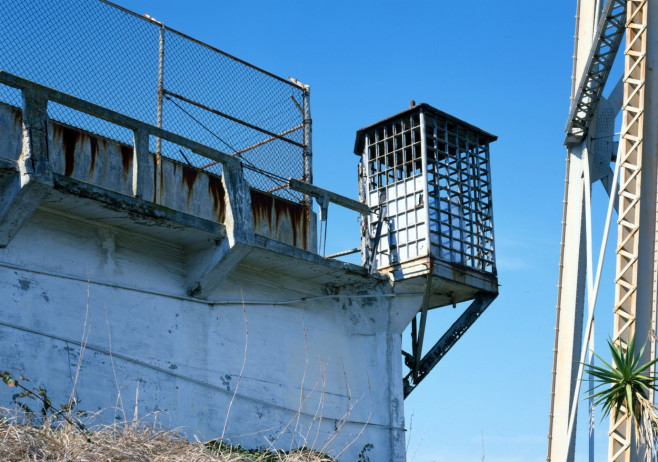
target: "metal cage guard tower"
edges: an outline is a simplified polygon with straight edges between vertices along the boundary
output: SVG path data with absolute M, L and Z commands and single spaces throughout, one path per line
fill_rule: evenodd
M 426 104 L 419 104 L 358 131 L 354 152 L 362 157 L 359 166 L 360 199 L 373 211 L 362 218 L 362 261 L 367 268 L 386 274 L 398 285 L 408 285 L 425 292 L 422 305 L 411 321 L 412 352 L 402 352 L 410 372 L 405 377 L 405 396 L 408 396 L 496 297 L 498 292 L 495 262 L 489 143 L 496 140 L 495 136 Z M 428 309 L 454 305 L 471 300 L 470 305 L 430 350 L 423 356 L 423 342 Z
M 658 78 L 656 74 L 658 53 L 658 1 L 652 0 L 579 0 L 577 8 L 571 108 L 566 130 L 567 163 L 557 307 L 547 461 L 574 461 L 576 420 L 584 363 L 593 338 L 594 311 L 606 241 L 613 209 L 618 213 L 613 341 L 625 348 L 633 334 L 641 342 L 649 338 L 644 360 L 656 357 L 654 333 L 656 320 L 656 201 L 658 134 Z M 610 420 L 608 461 L 644 460 L 647 448 L 637 448 L 629 415 L 624 410 Z M 605 230 L 598 261 L 593 259 L 590 198 L 592 185 L 600 180 L 610 197 Z M 625 32 L 625 53 L 624 74 L 605 98 L 602 94 Z M 618 149 L 613 141 L 615 116 L 622 110 L 622 129 Z M 587 317 L 583 316 L 585 293 L 588 301 Z M 592 443 L 590 434 L 590 460 L 593 460 Z

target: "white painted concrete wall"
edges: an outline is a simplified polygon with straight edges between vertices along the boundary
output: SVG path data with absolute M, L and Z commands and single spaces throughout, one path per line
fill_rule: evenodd
M 239 269 L 214 291 L 209 300 L 232 301 L 244 299 L 246 304 L 206 302 L 186 297 L 184 281 L 185 248 L 104 225 L 43 209 L 37 211 L 6 248 L 0 250 L 0 369 L 17 373 L 19 369 L 35 384 L 44 384 L 54 403 L 66 402 L 73 389 L 81 410 L 99 411 L 106 424 L 126 414 L 132 416 L 139 387 L 139 417 L 158 410 L 164 424 L 184 428 L 189 436 L 196 435 L 202 440 L 221 437 L 230 402 L 234 397 L 225 437 L 246 446 L 268 446 L 268 440 L 285 449 L 308 444 L 320 449 L 329 441 L 328 452 L 342 460 L 354 461 L 365 444 L 375 445 L 370 460 L 404 460 L 403 408 L 399 333 L 388 333 L 388 298 L 325 297 L 277 306 L 271 302 L 291 300 L 291 287 L 260 284 L 253 268 Z M 0 386 L 0 404 L 10 405 L 13 389 Z M 86 328 L 88 333 L 82 359 L 80 343 Z M 77 385 L 73 380 L 81 363 Z M 243 308 L 248 322 L 247 335 Z

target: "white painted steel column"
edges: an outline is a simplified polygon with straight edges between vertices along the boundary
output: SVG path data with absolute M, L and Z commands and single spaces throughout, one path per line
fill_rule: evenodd
M 547 461 L 562 462 L 564 455 L 567 451 L 567 432 L 571 409 L 571 399 L 575 387 L 582 340 L 586 266 L 584 210 L 583 162 L 580 156 L 580 146 L 576 146 L 576 153 L 571 148 L 567 156 L 567 178 L 566 178 L 562 236 L 556 320 L 556 338 L 554 354 L 553 379 L 549 433 L 549 448 Z M 568 460 L 572 462 L 574 445 L 572 443 Z M 571 435 L 571 440 L 575 442 L 575 432 Z
M 572 396 L 575 389 L 582 340 L 586 266 L 584 207 L 583 162 L 581 156 L 583 145 L 572 145 L 568 147 L 563 216 L 555 334 L 554 359 L 549 424 L 547 461 L 563 462 L 569 443 L 567 436 Z M 578 0 L 576 18 L 576 26 L 572 80 L 572 103 L 591 48 L 596 16 L 596 0 Z M 571 444 L 567 459 L 572 462 L 575 444 Z M 574 431 L 570 439 L 572 443 L 576 440 Z

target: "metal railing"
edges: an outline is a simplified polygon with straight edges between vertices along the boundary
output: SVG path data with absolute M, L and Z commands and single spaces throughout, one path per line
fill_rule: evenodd
M 300 202 L 304 195 L 286 188 L 286 180 L 291 177 L 311 182 L 310 104 L 308 88 L 298 82 L 281 78 L 170 28 L 147 16 L 139 15 L 104 0 L 2 0 L 0 6 L 0 69 L 199 143 L 217 152 L 241 159 L 246 169 L 245 176 L 251 187 Z M 132 145 L 133 133 L 125 128 L 55 102 L 49 105 L 48 116 L 54 120 Z M 222 173 L 222 164 L 161 137 L 152 137 L 149 143 L 150 152 L 217 174 Z M 0 84 L 0 101 L 20 108 L 20 91 Z

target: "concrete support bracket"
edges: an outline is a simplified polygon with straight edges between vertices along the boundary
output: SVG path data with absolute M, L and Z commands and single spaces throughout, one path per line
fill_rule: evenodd
M 251 212 L 251 197 L 249 188 L 242 171 L 241 163 L 235 158 L 235 162 L 228 162 L 223 165 L 222 181 L 227 192 L 225 201 L 226 213 L 225 221 L 226 229 L 226 238 L 216 241 L 211 248 L 201 250 L 192 254 L 188 257 L 187 286 L 189 295 L 201 298 L 206 298 L 237 266 L 248 254 L 253 247 L 255 240 L 253 220 Z
M 47 98 L 35 91 L 23 90 L 23 134 L 22 151 L 19 160 L 15 162 L 4 159 L 0 163 L 0 248 L 6 247 L 19 230 L 40 204 L 43 199 L 53 186 L 53 176 L 48 157 L 47 118 Z
M 152 197 L 154 193 L 153 188 L 153 180 L 155 173 L 155 169 L 153 164 L 149 162 L 149 133 L 144 129 L 139 129 L 134 132 L 133 175 L 133 182 L 132 187 L 134 196 L 138 198 L 148 198 Z
M 23 135 L 23 147 L 19 163 L 21 170 L 23 184 L 34 180 L 53 186 L 53 177 L 48 158 L 48 150 L 47 127 L 48 120 L 47 113 L 47 98 L 36 90 L 28 88 L 22 91 L 22 111 L 23 121 L 22 125 Z

